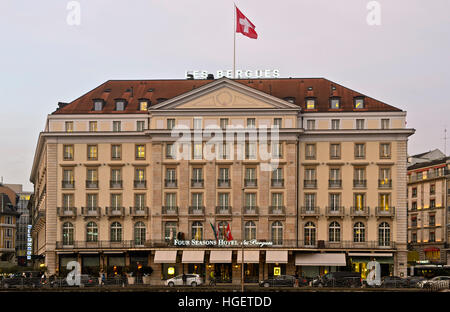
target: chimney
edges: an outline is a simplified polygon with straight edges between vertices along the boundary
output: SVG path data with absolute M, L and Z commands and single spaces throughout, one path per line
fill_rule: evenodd
M 207 80 L 214 80 L 214 75 L 212 74 L 208 74 L 207 76 Z

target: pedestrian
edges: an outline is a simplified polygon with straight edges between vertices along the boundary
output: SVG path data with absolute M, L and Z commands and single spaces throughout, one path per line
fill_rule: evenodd
M 182 277 L 183 285 L 186 285 L 187 276 L 183 273 Z
M 296 271 L 295 274 L 295 287 L 298 287 L 299 285 L 299 278 L 298 271 Z

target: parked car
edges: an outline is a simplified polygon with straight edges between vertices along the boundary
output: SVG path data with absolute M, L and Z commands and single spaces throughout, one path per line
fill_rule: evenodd
M 409 276 L 405 279 L 408 281 L 408 287 L 412 288 L 419 287 L 418 283 L 423 281 L 426 279 L 422 276 Z
M 40 287 L 41 285 L 41 279 L 42 273 L 37 271 L 26 271 L 28 272 L 16 273 L 14 274 L 9 277 L 5 278 L 1 281 L 1 285 L 3 288 L 20 287 L 33 287 L 31 288 Z
M 260 281 L 259 284 L 260 287 L 264 287 L 283 286 L 290 286 L 290 287 L 294 286 L 295 282 L 295 278 L 294 276 L 286 275 L 280 275 L 275 277 Z M 301 277 L 299 280 L 300 281 Z
M 382 277 L 381 286 L 381 287 L 386 288 L 405 288 L 409 287 L 409 281 L 405 278 L 400 277 L 396 276 L 384 276 L 386 277 Z
M 57 287 L 88 287 L 97 286 L 98 284 L 98 278 L 95 278 L 90 275 L 86 274 L 81 274 L 80 277 L 80 284 L 78 285 L 69 285 L 69 284 L 66 277 L 56 278 L 49 278 L 44 285 L 44 286 Z
M 420 288 L 428 288 L 432 286 L 435 283 L 439 281 L 450 280 L 450 276 L 436 276 L 431 279 L 427 280 L 423 280 L 419 282 L 418 282 L 417 286 Z
M 189 285 L 190 286 L 195 287 L 199 285 L 202 285 L 203 283 L 202 279 L 199 274 L 186 274 L 186 283 L 185 285 Z M 177 276 L 169 279 L 165 281 L 165 285 L 170 287 L 177 286 L 184 286 L 183 279 L 183 275 L 179 275 Z
M 349 287 L 353 288 L 362 286 L 361 274 L 358 272 L 351 272 L 344 271 L 340 272 L 334 272 L 328 273 L 322 276 L 316 277 L 312 282 L 312 286 L 319 287 Z

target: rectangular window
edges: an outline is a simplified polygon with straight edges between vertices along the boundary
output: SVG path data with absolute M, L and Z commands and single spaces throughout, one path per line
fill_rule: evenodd
M 332 130 L 336 130 L 340 129 L 340 120 L 338 119 L 332 119 L 331 122 L 331 128 Z
M 273 124 L 275 128 L 281 128 L 282 126 L 282 118 L 274 118 L 274 122 Z
M 331 168 L 329 172 L 330 176 L 330 180 L 333 181 L 339 181 L 340 179 L 340 169 L 338 168 Z
M 305 171 L 305 180 L 309 181 L 313 181 L 316 180 L 316 169 L 310 168 L 306 168 Z
M 174 144 L 170 143 L 167 143 L 166 146 L 166 158 L 174 159 L 175 157 L 175 148 Z
M 121 169 L 111 169 L 111 180 L 113 183 L 117 183 L 121 181 L 122 180 L 121 177 Z
M 333 109 L 339 109 L 340 107 L 340 99 L 338 98 L 332 98 L 330 101 L 330 108 Z
M 120 132 L 121 130 L 121 121 L 113 121 L 113 132 Z
M 195 207 L 202 207 L 203 205 L 203 193 L 192 193 L 192 206 Z
M 74 174 L 72 169 L 64 169 L 63 172 L 63 187 L 66 188 L 73 188 L 74 186 Z
M 193 125 L 194 129 L 202 129 L 202 118 L 194 118 L 193 121 Z
M 314 211 L 316 200 L 316 194 L 312 194 L 314 193 L 310 194 L 305 194 L 305 203 L 306 211 Z
M 355 146 L 355 158 L 360 159 L 366 158 L 365 157 L 365 144 L 363 143 L 356 143 Z
M 220 128 L 222 129 L 226 129 L 228 127 L 229 119 L 227 118 L 220 118 Z
M 229 193 L 219 193 L 219 199 L 218 197 L 219 203 L 217 204 L 221 207 L 229 207 Z
M 166 193 L 166 206 L 169 207 L 176 207 L 177 203 L 176 198 L 176 193 Z
M 365 108 L 365 106 L 364 99 L 362 98 L 355 98 L 354 101 L 354 108 L 357 109 L 361 109 Z
M 142 209 L 146 206 L 146 203 L 145 194 L 135 194 L 134 199 L 134 207 Z
M 255 128 L 256 126 L 256 119 L 254 118 L 247 118 L 247 128 Z
M 429 214 L 429 226 L 435 226 L 436 222 L 435 214 Z
M 203 158 L 202 154 L 203 150 L 203 144 L 201 143 L 194 143 L 193 146 L 193 159 L 195 160 L 199 160 Z
M 390 143 L 381 143 L 380 146 L 380 158 L 390 158 L 391 156 Z
M 114 160 L 120 160 L 121 158 L 121 145 L 111 145 L 111 159 Z
M 271 143 L 272 149 L 272 157 L 277 158 L 282 158 L 283 156 L 283 147 L 282 143 L 273 143 L 272 145 Z
M 246 168 L 245 174 L 245 178 L 248 180 L 255 180 L 256 178 L 256 169 L 254 168 Z
M 315 130 L 315 120 L 307 120 L 307 130 Z
M 141 160 L 145 159 L 145 145 L 136 145 L 135 148 L 135 154 L 136 160 Z
M 94 110 L 97 111 L 101 111 L 103 108 L 103 102 L 101 101 L 95 101 L 94 104 Z
M 358 194 L 354 194 L 354 206 L 356 211 L 362 211 L 364 210 L 365 202 L 365 194 L 363 193 L 356 193 Z
M 309 109 L 315 109 L 316 107 L 315 103 L 315 99 L 309 98 L 310 99 L 306 99 L 306 108 Z
M 135 181 L 137 182 L 141 182 L 145 181 L 145 169 L 143 168 L 136 168 L 135 171 Z
M 272 179 L 278 181 L 283 180 L 283 172 L 282 168 L 277 168 L 272 171 Z
M 330 158 L 333 159 L 340 159 L 340 154 L 341 156 L 340 149 L 340 144 L 330 144 Z
M 272 206 L 276 207 L 280 207 L 283 206 L 283 194 L 281 193 L 272 193 Z
M 306 144 L 305 147 L 305 158 L 308 159 L 315 159 L 316 157 L 316 145 L 314 144 Z
M 96 169 L 87 169 L 87 181 L 90 182 L 97 182 L 98 180 L 98 170 Z
M 167 129 L 171 130 L 172 129 L 175 127 L 175 119 L 167 119 Z
M 94 208 L 98 207 L 98 195 L 96 194 L 87 194 L 86 199 L 86 205 L 88 209 L 88 210 L 92 210 Z
M 125 106 L 125 105 L 124 101 L 117 101 L 116 104 L 116 111 L 120 111 L 124 110 Z
M 63 159 L 66 160 L 73 160 L 74 158 L 74 146 L 72 145 L 64 145 L 63 148 Z
M 167 168 L 166 171 L 166 180 L 171 181 L 175 181 L 176 179 L 176 169 L 172 168 Z
M 139 106 L 139 110 L 142 111 L 147 111 L 148 109 L 148 102 L 146 101 L 140 101 Z
M 192 179 L 195 181 L 202 181 L 203 179 L 203 172 L 202 168 L 193 168 L 192 175 Z
M 71 121 L 66 121 L 65 124 L 65 131 L 68 132 L 73 132 L 73 122 Z
M 256 207 L 256 193 L 245 193 L 245 205 L 246 207 L 251 209 Z
M 92 132 L 97 132 L 98 128 L 97 127 L 97 121 L 89 121 L 89 131 Z
M 361 130 L 365 128 L 365 120 L 363 119 L 356 119 L 356 129 Z
M 256 152 L 257 146 L 255 142 L 246 142 L 245 149 L 246 159 L 256 159 Z
M 221 159 L 228 159 L 229 157 L 229 145 L 226 143 L 219 143 L 219 153 L 218 158 Z
M 390 120 L 388 119 L 381 119 L 381 129 L 389 129 L 390 127 Z
M 122 207 L 122 195 L 120 194 L 111 194 L 111 208 L 112 206 L 113 210 L 117 210 L 118 208 Z
M 229 179 L 229 168 L 220 168 L 219 171 L 219 179 L 221 179 L 223 181 L 228 181 Z
M 97 160 L 98 158 L 98 146 L 96 145 L 88 145 L 87 148 L 87 159 L 90 160 Z
M 140 132 L 144 131 L 145 125 L 145 121 L 137 121 L 136 124 L 136 131 Z
M 338 211 L 340 206 L 340 194 L 329 194 L 329 206 L 331 211 Z
M 360 182 L 364 181 L 366 180 L 365 173 L 365 168 L 354 168 L 354 180 Z
M 381 211 L 389 211 L 390 203 L 390 194 L 380 194 L 379 197 L 379 207 Z
M 69 208 L 74 207 L 74 195 L 72 194 L 63 194 L 63 207 L 65 210 Z

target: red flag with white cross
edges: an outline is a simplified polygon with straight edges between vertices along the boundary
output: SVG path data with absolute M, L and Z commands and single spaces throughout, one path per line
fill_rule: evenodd
M 246 36 L 253 39 L 257 39 L 258 36 L 255 30 L 255 25 L 239 10 L 236 6 L 236 31 L 237 33 L 241 33 Z

